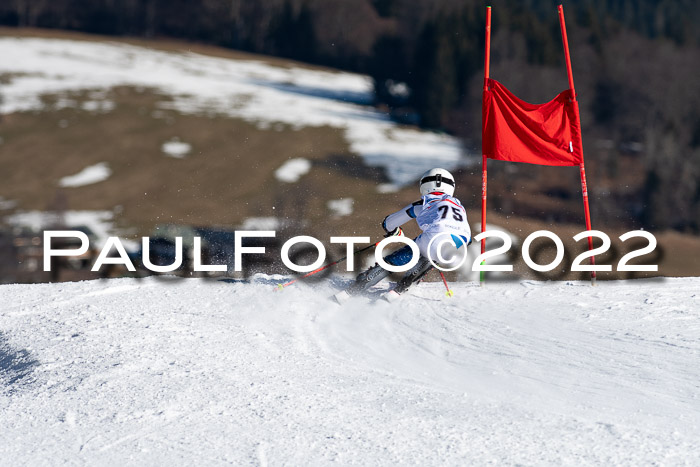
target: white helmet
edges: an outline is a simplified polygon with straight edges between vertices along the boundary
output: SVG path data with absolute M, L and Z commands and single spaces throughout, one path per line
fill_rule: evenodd
M 455 186 L 454 177 L 447 170 L 440 168 L 434 168 L 424 173 L 420 180 L 420 192 L 422 196 L 424 196 L 432 192 L 440 192 L 451 196 L 454 194 Z

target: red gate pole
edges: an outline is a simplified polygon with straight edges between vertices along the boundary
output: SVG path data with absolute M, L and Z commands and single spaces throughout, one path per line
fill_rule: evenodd
M 559 4 L 558 9 L 561 32 L 565 54 L 569 85 L 571 92 L 573 106 L 576 106 L 576 114 L 578 114 L 578 104 L 576 100 L 576 95 L 574 85 L 572 67 L 569 50 L 568 40 L 567 36 L 563 9 L 563 5 Z M 585 215 L 586 229 L 591 230 L 591 225 L 585 169 L 582 151 L 582 161 L 580 165 L 580 174 Z M 591 283 L 594 287 L 596 283 L 596 272 L 591 270 Z M 588 243 L 589 251 L 593 249 L 592 237 L 588 236 Z M 590 262 L 591 266 L 595 266 L 595 261 L 594 256 L 590 256 Z
M 485 49 L 484 93 L 488 92 L 488 82 L 490 71 L 490 47 L 491 25 L 491 7 L 487 5 L 486 16 Z M 487 184 L 487 158 L 482 149 L 482 192 L 481 215 L 481 233 L 485 232 L 486 216 Z M 485 286 L 485 271 L 480 271 L 480 282 L 481 286 Z M 482 237 L 481 244 L 481 253 L 485 254 L 486 239 Z M 482 120 L 482 130 L 484 122 Z M 486 261 L 482 261 L 482 266 Z M 483 108 L 483 100 L 482 105 Z M 482 147 L 483 150 L 483 142 Z

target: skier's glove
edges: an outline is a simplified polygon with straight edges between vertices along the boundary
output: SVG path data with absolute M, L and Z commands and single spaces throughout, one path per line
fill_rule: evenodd
M 398 227 L 391 231 L 387 231 L 387 233 L 383 236 L 386 238 L 393 236 L 403 236 L 402 228 Z

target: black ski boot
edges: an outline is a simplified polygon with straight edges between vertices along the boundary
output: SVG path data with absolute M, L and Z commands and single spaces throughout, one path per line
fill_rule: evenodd
M 433 269 L 433 266 L 427 258 L 421 257 L 418 262 L 397 284 L 394 289 L 384 294 L 382 298 L 389 302 L 397 301 L 403 293 L 409 289 L 411 285 L 418 282 L 429 272 Z
M 341 304 L 348 300 L 351 296 L 363 293 L 386 277 L 390 275 L 390 272 L 375 264 L 376 265 L 359 274 L 354 283 L 349 287 L 333 296 L 334 300 L 340 304 Z
M 376 264 L 358 275 L 354 283 L 344 290 L 336 294 L 332 297 L 337 303 L 341 304 L 348 300 L 351 296 L 364 293 L 372 287 L 392 273 Z M 409 246 L 405 246 L 383 258 L 386 263 L 396 266 L 407 264 L 411 259 L 413 254 L 412 250 Z M 418 263 L 421 264 L 422 257 Z M 415 267 L 410 270 L 415 270 Z

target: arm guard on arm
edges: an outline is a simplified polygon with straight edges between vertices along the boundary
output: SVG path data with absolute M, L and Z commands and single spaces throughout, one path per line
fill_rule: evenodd
M 415 211 L 422 208 L 422 199 L 409 205 L 403 209 L 387 216 L 383 221 L 382 226 L 387 233 L 392 231 L 409 221 L 415 218 L 418 213 Z

